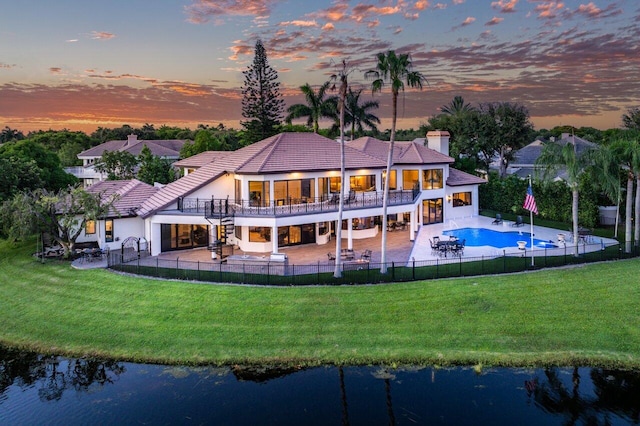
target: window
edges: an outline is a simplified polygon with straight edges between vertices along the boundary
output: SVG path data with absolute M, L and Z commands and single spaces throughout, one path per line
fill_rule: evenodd
M 423 200 L 423 224 L 425 225 L 437 223 L 443 223 L 443 198 L 435 199 Z
M 85 234 L 88 235 L 95 234 L 96 232 L 96 222 L 93 220 L 87 220 L 85 224 Z
M 271 242 L 271 227 L 249 227 L 249 242 Z
M 331 177 L 329 178 L 319 178 L 319 192 L 321 196 L 325 198 L 329 195 L 335 193 L 340 193 L 340 177 Z
M 176 250 L 187 249 L 198 247 L 206 247 L 209 242 L 209 235 L 210 227 L 206 225 L 174 224 L 161 224 L 161 252 Z
M 269 189 L 269 181 L 249 181 L 249 202 L 251 206 L 268 206 L 270 202 Z
M 472 204 L 471 192 L 460 192 L 458 193 L 453 193 L 453 202 L 452 200 L 453 207 L 457 207 L 473 205 Z
M 419 175 L 418 170 L 403 170 L 403 190 L 408 190 L 419 189 Z
M 237 179 L 235 179 L 235 202 L 236 204 L 240 204 L 242 199 L 241 186 L 241 180 Z
M 396 190 L 397 188 L 397 171 L 395 170 L 391 170 L 390 172 L 389 189 L 392 190 Z M 384 189 L 386 182 L 386 171 L 385 169 L 382 173 L 382 183 Z
M 274 199 L 277 205 L 289 204 L 291 203 L 296 204 L 302 202 L 308 202 L 313 200 L 315 196 L 315 179 L 302 179 L 300 180 L 290 180 L 274 181 Z
M 113 219 L 106 219 L 105 222 L 105 242 L 113 242 L 114 240 L 114 229 Z
M 375 175 L 358 175 L 356 176 L 350 176 L 350 190 L 355 191 L 376 191 L 376 184 Z
M 423 171 L 423 190 L 439 189 L 443 188 L 443 169 L 430 169 Z

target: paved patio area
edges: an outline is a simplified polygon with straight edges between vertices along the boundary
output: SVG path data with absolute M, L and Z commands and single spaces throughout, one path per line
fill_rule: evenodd
M 529 224 L 519 227 L 512 227 L 512 222 L 506 221 L 498 225 L 492 224 L 493 218 L 478 216 L 444 223 L 422 226 L 416 235 L 415 241 L 410 241 L 410 230 L 397 230 L 387 233 L 387 261 L 402 265 L 408 265 L 414 261 L 447 261 L 441 257 L 432 253 L 430 241 L 437 236 L 444 240 L 443 231 L 462 228 L 485 228 L 501 232 L 520 232 L 527 233 L 531 230 Z M 330 263 L 327 254 L 331 253 L 335 254 L 335 238 L 326 245 L 311 244 L 280 248 L 280 253 L 287 254 L 289 265 L 313 265 Z M 569 240 L 565 243 L 558 242 L 558 233 L 564 233 L 570 240 L 570 231 L 534 226 L 534 238 L 552 242 L 559 248 L 541 249 L 535 254 L 551 256 L 572 253 L 575 244 Z M 528 243 L 526 252 L 514 247 L 498 249 L 489 245 L 473 247 L 466 246 L 461 260 L 475 260 L 481 257 L 494 257 L 506 255 L 530 255 Z M 205 248 L 191 250 L 168 252 L 157 255 L 158 260 L 172 260 L 210 262 L 220 262 L 211 258 L 211 253 Z M 381 259 L 381 232 L 375 238 L 353 240 L 353 249 L 357 260 L 366 249 L 371 250 L 371 264 L 379 263 Z M 579 252 L 599 250 L 604 245 L 617 244 L 615 240 L 596 237 L 592 237 L 589 245 L 579 241 Z M 74 262 L 74 267 L 81 268 L 106 267 L 106 261 L 82 262 Z M 237 251 L 233 254 L 263 257 L 270 254 Z M 153 264 L 156 257 L 147 257 L 143 262 Z M 347 248 L 347 240 L 343 239 L 342 248 Z M 461 261 L 457 256 L 450 261 Z M 529 240 L 526 236 L 522 240 Z

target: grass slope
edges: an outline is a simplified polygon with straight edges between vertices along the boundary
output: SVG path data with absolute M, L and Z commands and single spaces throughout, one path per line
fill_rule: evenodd
M 94 355 L 125 360 L 170 363 L 275 363 L 315 364 L 410 363 L 521 365 L 592 365 L 636 368 L 640 366 L 640 285 L 637 260 L 624 261 L 520 274 L 428 281 L 388 285 L 290 288 L 261 288 L 154 280 L 116 274 L 103 270 L 73 270 L 68 263 L 52 261 L 42 264 L 28 254 L 35 244 L 16 245 L 0 240 L 0 343 L 8 346 L 77 356 Z

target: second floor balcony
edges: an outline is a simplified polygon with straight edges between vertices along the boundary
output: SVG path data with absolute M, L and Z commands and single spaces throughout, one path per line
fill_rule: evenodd
M 333 194 L 317 198 L 300 197 L 264 202 L 257 200 L 243 200 L 182 198 L 178 199 L 178 210 L 185 213 L 200 214 L 210 218 L 220 218 L 228 216 L 251 217 L 280 217 L 313 214 L 338 211 L 340 202 L 339 194 Z M 344 199 L 343 210 L 350 210 L 383 207 L 383 192 L 350 192 Z M 402 190 L 389 192 L 388 206 L 407 205 L 413 204 L 421 192 L 416 190 Z

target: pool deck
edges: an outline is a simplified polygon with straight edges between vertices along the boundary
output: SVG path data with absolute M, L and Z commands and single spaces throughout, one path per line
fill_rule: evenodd
M 419 231 L 409 260 L 414 259 L 418 261 L 442 259 L 439 255 L 432 255 L 430 240 L 437 236 L 442 240 L 450 238 L 444 235 L 444 231 L 465 228 L 485 228 L 500 232 L 520 232 L 528 234 L 531 229 L 530 223 L 526 223 L 522 226 L 514 227 L 512 221 L 503 220 L 502 224 L 493 224 L 494 218 L 480 216 L 458 220 L 451 220 L 444 223 L 422 226 Z M 559 230 L 535 225 L 535 217 L 533 232 L 535 239 L 552 242 L 559 248 L 545 248 L 535 247 L 535 256 L 546 254 L 551 255 L 562 255 L 565 251 L 572 252 L 575 245 L 572 241 L 571 231 Z M 521 241 L 527 241 L 525 252 L 517 247 L 497 248 L 489 245 L 483 246 L 465 246 L 463 259 L 468 258 L 491 257 L 507 255 L 530 254 L 530 235 L 524 235 Z M 578 242 L 579 252 L 599 250 L 603 244 L 608 245 L 617 244 L 616 240 L 593 236 L 589 238 Z M 564 234 L 566 239 L 564 243 L 558 241 L 558 234 Z
M 513 222 L 505 221 L 498 225 L 492 224 L 493 218 L 480 216 L 456 220 L 451 220 L 444 223 L 421 226 L 413 243 L 410 239 L 409 230 L 389 232 L 387 243 L 387 261 L 399 264 L 411 265 L 413 261 L 455 262 L 477 260 L 482 257 L 487 258 L 507 255 L 516 256 L 530 256 L 530 238 L 524 235 L 522 241 L 527 241 L 527 250 L 520 250 L 517 246 L 500 249 L 488 245 L 475 247 L 466 246 L 462 257 L 442 257 L 433 254 L 429 240 L 437 236 L 444 240 L 450 237 L 442 235 L 444 231 L 463 228 L 484 228 L 502 232 L 530 232 L 530 224 L 518 227 L 511 226 Z M 335 252 L 335 240 L 323 245 L 310 244 L 299 246 L 281 248 L 281 252 L 287 254 L 289 263 L 293 265 L 314 265 L 332 263 L 327 260 L 327 252 Z M 538 240 L 551 241 L 559 248 L 536 248 L 534 256 L 572 254 L 574 245 L 569 231 L 548 228 L 535 225 L 534 236 Z M 153 265 L 156 258 L 163 260 L 181 260 L 219 263 L 220 261 L 211 259 L 211 253 L 205 249 L 188 250 L 169 252 L 143 259 L 143 263 Z M 380 247 L 381 233 L 375 237 L 361 240 L 353 240 L 353 248 L 357 256 L 366 249 L 372 250 L 371 264 L 380 262 Z M 579 253 L 599 250 L 604 245 L 618 244 L 616 240 L 596 237 L 591 237 L 588 245 L 583 241 L 579 241 Z M 107 267 L 106 260 L 89 262 L 78 260 L 73 262 L 73 267 L 80 269 L 99 268 Z M 236 254 L 264 256 L 269 254 L 237 251 Z M 567 243 L 558 242 L 558 233 L 566 234 Z M 343 247 L 347 247 L 347 241 L 343 239 Z

